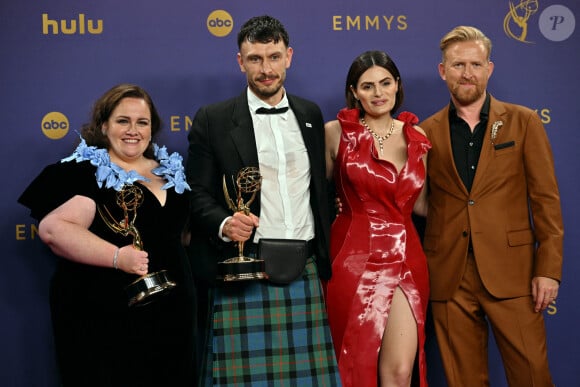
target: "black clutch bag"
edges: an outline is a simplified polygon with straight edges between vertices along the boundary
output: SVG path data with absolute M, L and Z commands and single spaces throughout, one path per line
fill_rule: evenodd
M 265 272 L 269 281 L 278 284 L 287 284 L 293 281 L 301 275 L 305 267 L 309 254 L 308 242 L 304 240 L 282 239 L 267 239 L 261 238 L 258 243 L 258 258 L 264 261 Z

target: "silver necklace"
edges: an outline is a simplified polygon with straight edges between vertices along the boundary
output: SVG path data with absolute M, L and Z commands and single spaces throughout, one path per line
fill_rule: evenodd
M 363 125 L 372 135 L 378 142 L 379 144 L 379 149 L 381 156 L 383 153 L 383 144 L 392 134 L 394 130 L 394 119 L 392 119 L 390 128 L 386 135 L 382 136 L 379 135 L 374 131 L 370 128 L 363 117 L 361 117 L 360 120 Z

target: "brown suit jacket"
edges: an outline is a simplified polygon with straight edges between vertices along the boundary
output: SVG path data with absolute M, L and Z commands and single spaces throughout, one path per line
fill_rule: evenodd
M 470 236 L 478 269 L 484 285 L 491 294 L 502 299 L 531 294 L 531 277 L 540 276 L 561 280 L 563 241 L 563 227 L 559 195 L 551 148 L 539 116 L 533 111 L 522 106 L 502 102 L 491 97 L 488 124 L 471 192 L 467 191 L 458 173 L 453 159 L 447 106 L 420 124 L 433 145 L 428 155 L 429 205 L 424 241 L 424 247 L 429 266 L 431 287 L 431 300 L 440 301 L 449 299 L 458 287 L 465 268 Z M 500 120 L 502 124 L 493 143 L 491 139 L 491 127 Z

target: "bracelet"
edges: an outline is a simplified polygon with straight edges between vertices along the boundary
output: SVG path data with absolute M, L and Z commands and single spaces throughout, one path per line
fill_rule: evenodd
M 118 262 L 120 248 L 117 248 L 114 254 L 113 259 L 113 267 L 114 269 L 118 269 L 117 261 Z

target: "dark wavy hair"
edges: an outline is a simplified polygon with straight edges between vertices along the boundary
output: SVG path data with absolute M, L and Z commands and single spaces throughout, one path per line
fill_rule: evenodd
M 398 83 L 398 89 L 396 95 L 396 100 L 392 110 L 393 113 L 402 105 L 404 98 L 403 83 L 398 68 L 389 55 L 382 51 L 375 50 L 373 51 L 367 51 L 358 56 L 351 65 L 347 74 L 345 92 L 346 102 L 347 108 L 357 108 L 364 112 L 361 104 L 355 97 L 351 89 L 351 87 L 355 89 L 362 74 L 370 68 L 374 66 L 380 66 L 390 72 Z
M 271 42 L 278 43 L 281 39 L 287 48 L 289 45 L 289 36 L 284 26 L 279 20 L 267 15 L 263 15 L 254 17 L 245 22 L 242 27 L 237 36 L 238 47 L 241 48 L 242 43 L 246 40 L 251 43 L 267 43 Z
M 153 140 L 160 131 L 162 126 L 160 117 L 150 95 L 143 89 L 136 85 L 124 83 L 115 86 L 109 90 L 94 103 L 91 115 L 91 121 L 81 127 L 81 134 L 88 146 L 95 146 L 102 148 L 109 149 L 110 143 L 107 137 L 102 131 L 103 124 L 108 121 L 111 115 L 114 110 L 124 98 L 134 98 L 143 99 L 147 104 L 149 108 L 151 116 L 151 133 L 152 139 L 144 153 L 144 157 L 154 159 Z

